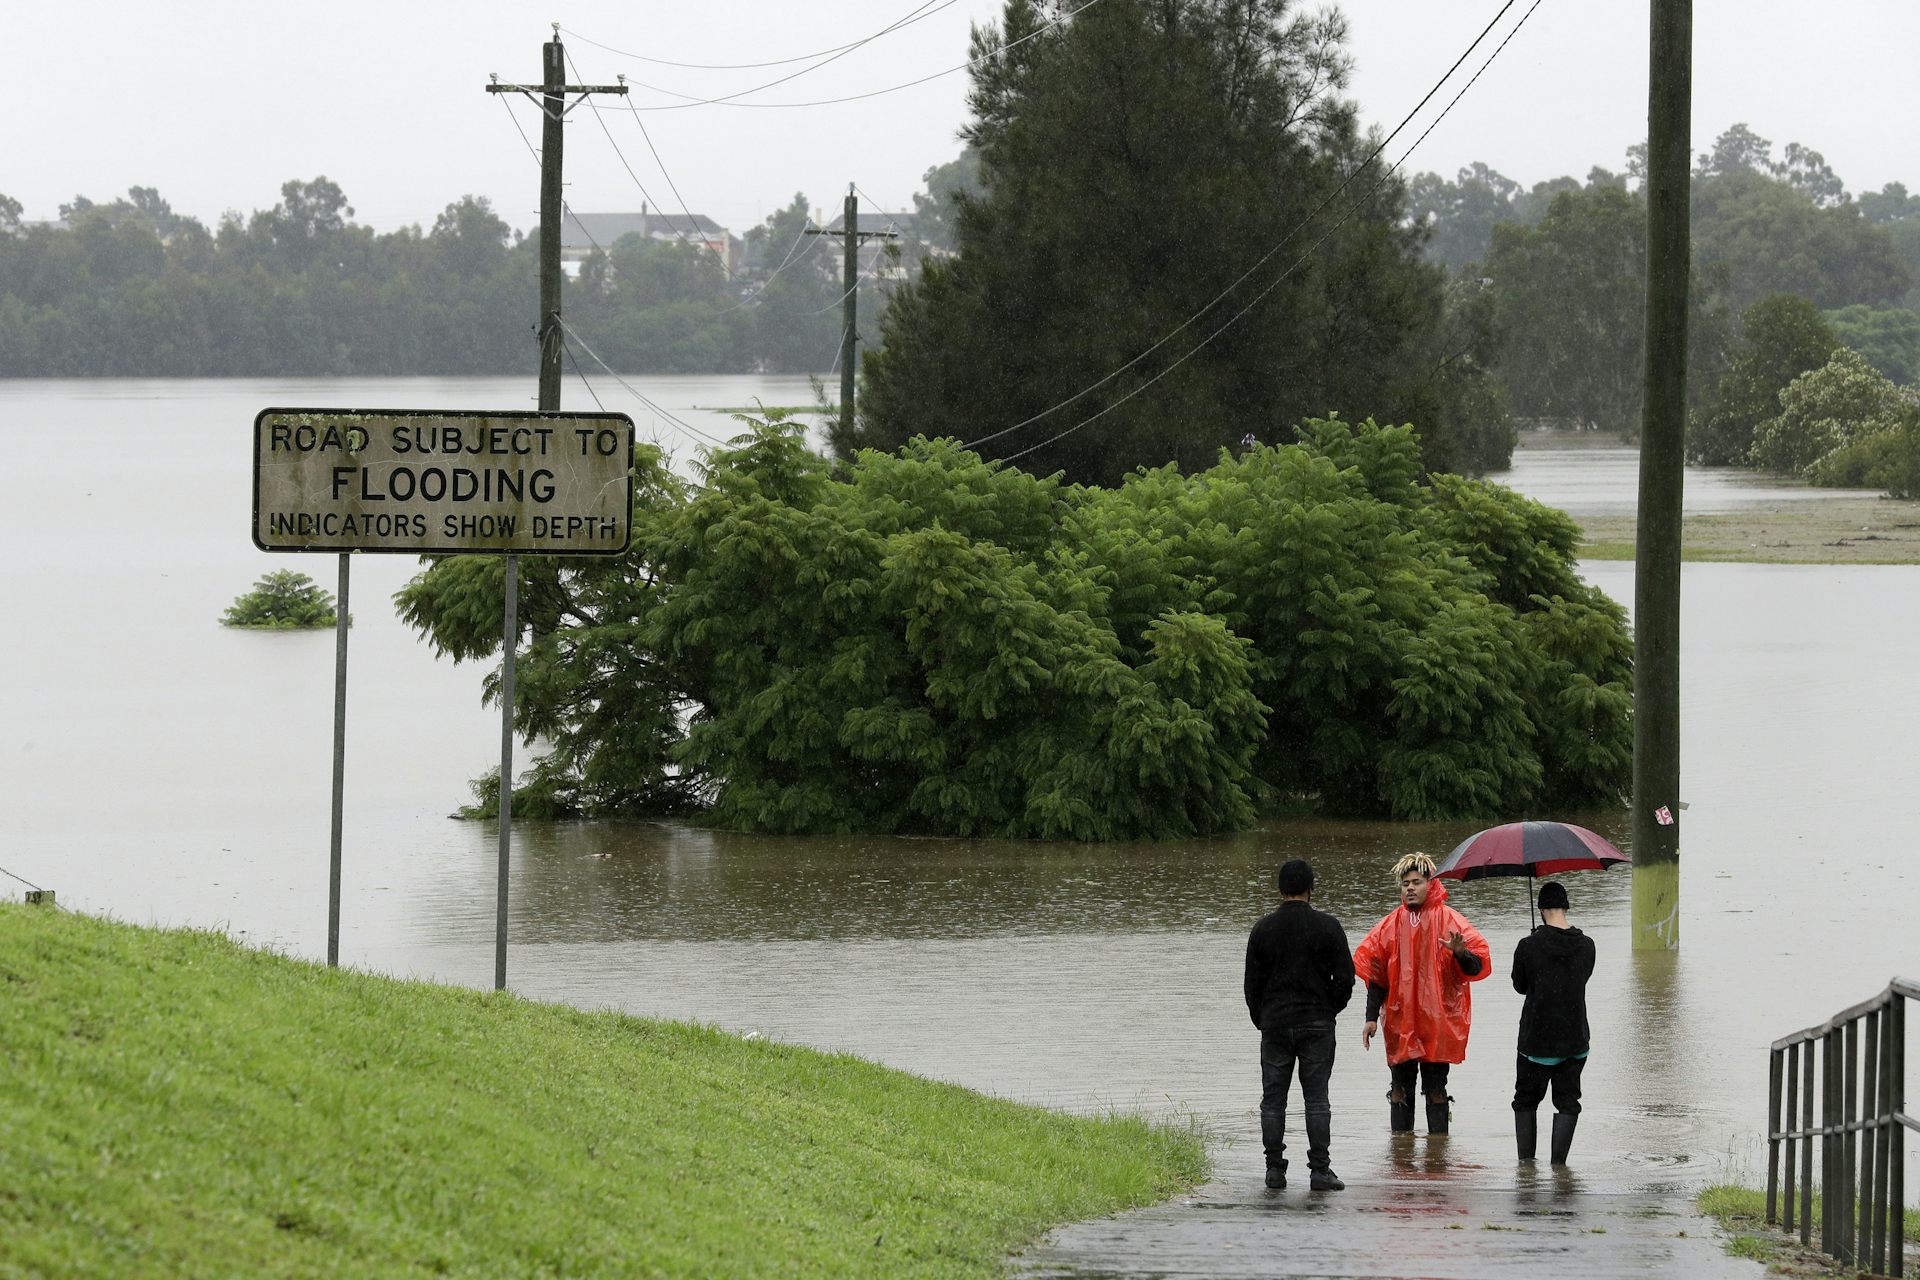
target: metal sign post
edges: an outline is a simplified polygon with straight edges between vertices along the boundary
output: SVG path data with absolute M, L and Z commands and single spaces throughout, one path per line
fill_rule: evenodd
M 339 553 L 327 952 L 329 966 L 338 964 L 341 903 L 350 556 L 355 552 L 427 555 L 494 554 L 505 556 L 495 987 L 505 984 L 517 632 L 518 558 L 522 553 L 557 557 L 624 554 L 631 539 L 633 422 L 625 413 L 266 409 L 255 418 L 252 537 L 263 551 Z
M 347 674 L 349 615 L 350 554 L 343 551 L 338 555 L 338 576 L 336 606 L 336 645 L 332 777 L 327 964 L 337 968 L 339 942 Z
M 495 957 L 495 990 L 505 989 L 511 828 L 516 656 L 518 637 L 517 598 L 517 557 L 509 554 L 505 559 L 504 582 L 503 660 L 500 696 L 502 711 L 500 776 L 498 791 L 498 856 Z

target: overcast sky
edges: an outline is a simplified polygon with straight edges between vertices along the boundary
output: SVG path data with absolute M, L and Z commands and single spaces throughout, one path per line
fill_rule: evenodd
M 314 5 L 227 0 L 17 2 L 0 16 L 0 61 L 15 89 L 14 106 L 0 117 L 0 191 L 22 201 L 28 219 L 49 218 L 76 193 L 107 200 L 135 184 L 157 187 L 177 210 L 213 223 L 224 210 L 270 207 L 284 179 L 325 175 L 342 185 L 361 220 L 382 229 L 422 223 L 465 192 L 486 195 L 515 227 L 537 224 L 537 169 L 500 99 L 482 92 L 489 72 L 508 82 L 539 79 L 539 46 L 559 20 L 580 76 L 597 84 L 618 74 L 694 98 L 728 94 L 801 72 L 741 102 L 796 103 L 884 89 L 965 63 L 969 23 L 997 18 L 999 0 L 931 0 L 918 20 L 813 70 L 806 61 L 750 70 L 705 70 L 643 62 L 588 42 L 682 63 L 743 63 L 797 57 L 867 37 L 912 13 L 918 0 L 708 0 L 700 4 L 636 4 L 628 0 L 552 0 L 540 6 L 494 0 L 336 0 Z M 567 129 L 568 203 L 579 212 L 637 209 L 644 197 L 612 147 L 616 143 L 657 204 L 676 204 L 639 123 L 689 206 L 742 232 L 799 191 L 834 212 L 849 180 L 889 209 L 907 206 L 924 170 L 955 155 L 968 77 L 962 72 L 861 101 L 828 106 L 699 105 L 633 114 L 610 98 L 600 119 L 581 106 Z M 1695 151 L 1738 120 L 1777 144 L 1799 141 L 1819 149 L 1855 193 L 1895 180 L 1920 188 L 1920 0 L 1695 0 Z M 1624 149 L 1645 134 L 1647 4 L 1610 0 L 1543 0 L 1505 52 L 1409 161 L 1409 170 L 1451 171 L 1479 159 L 1524 182 L 1622 164 Z M 1500 0 L 1348 0 L 1355 96 L 1366 119 L 1392 127 L 1500 8 Z M 637 85 L 629 101 L 639 108 L 668 107 L 680 100 Z M 520 100 L 510 108 L 537 144 L 538 112 Z M 1507 16 L 1502 32 L 1532 3 L 1521 0 Z

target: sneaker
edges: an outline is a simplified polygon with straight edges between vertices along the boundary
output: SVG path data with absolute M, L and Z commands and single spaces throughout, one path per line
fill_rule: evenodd
M 1330 1169 L 1312 1171 L 1310 1179 L 1310 1189 L 1317 1191 L 1336 1191 L 1345 1189 L 1345 1183 Z
M 1284 1189 L 1286 1185 L 1285 1167 L 1284 1163 L 1277 1165 L 1269 1165 L 1265 1172 L 1265 1186 L 1270 1189 Z

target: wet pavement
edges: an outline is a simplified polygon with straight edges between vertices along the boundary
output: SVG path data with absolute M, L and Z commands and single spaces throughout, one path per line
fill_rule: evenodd
M 1666 1276 L 1700 1280 L 1757 1280 L 1765 1271 L 1758 1263 L 1725 1255 L 1715 1225 L 1691 1212 L 1691 1196 L 1670 1191 L 1617 1189 L 1617 1183 L 1584 1180 L 1578 1168 L 1554 1169 L 1542 1163 L 1501 1173 L 1459 1160 L 1446 1139 L 1393 1138 L 1386 1179 L 1349 1182 L 1342 1192 L 1310 1192 L 1303 1161 L 1291 1170 L 1299 1175 L 1284 1191 L 1264 1188 L 1258 1151 L 1242 1146 L 1216 1153 L 1218 1180 L 1168 1203 L 1062 1228 L 1012 1261 L 1014 1273 L 1025 1277 L 1136 1278 L 1348 1277 L 1468 1280 L 1564 1275 L 1588 1278 Z

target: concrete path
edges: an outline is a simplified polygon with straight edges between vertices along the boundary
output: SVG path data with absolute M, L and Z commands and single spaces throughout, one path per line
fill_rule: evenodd
M 1349 1180 L 1345 1192 L 1308 1192 L 1303 1163 L 1294 1166 L 1301 1176 L 1285 1190 L 1268 1191 L 1244 1149 L 1221 1155 L 1222 1178 L 1177 1201 L 1060 1229 L 1011 1263 L 1015 1274 L 1028 1277 L 1141 1278 L 1343 1277 L 1496 1280 L 1501 1277 L 1681 1277 L 1687 1280 L 1758 1280 L 1765 1268 L 1724 1254 L 1715 1225 L 1691 1212 L 1691 1196 L 1677 1189 L 1633 1189 L 1609 1180 L 1584 1183 L 1579 1172 L 1521 1165 L 1510 1175 L 1451 1160 L 1445 1139 L 1398 1138 L 1383 1177 Z

